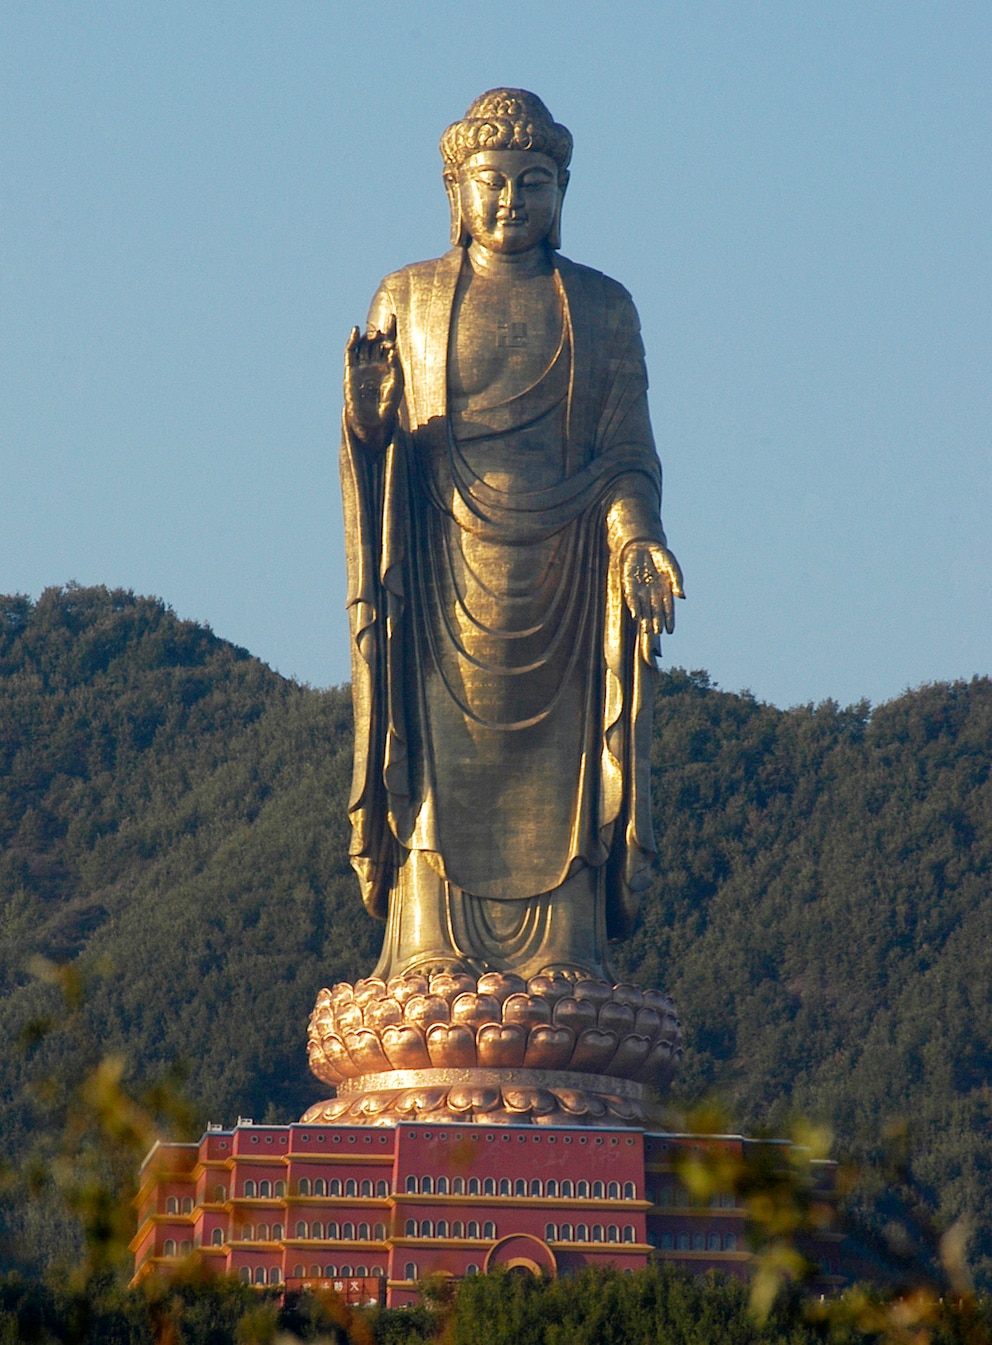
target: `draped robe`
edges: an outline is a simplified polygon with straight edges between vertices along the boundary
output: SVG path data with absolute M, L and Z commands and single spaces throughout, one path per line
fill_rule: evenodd
M 626 290 L 602 274 L 554 256 L 563 339 L 536 384 L 501 405 L 448 413 L 447 364 L 453 303 L 464 254 L 460 247 L 438 260 L 408 267 L 384 280 L 370 310 L 370 327 L 383 329 L 394 313 L 405 391 L 397 430 L 383 454 L 373 454 L 344 428 L 341 463 L 348 557 L 355 733 L 351 858 L 371 913 L 398 921 L 402 905 L 430 904 L 425 885 L 442 893 L 442 914 L 412 913 L 430 947 L 383 954 L 380 975 L 447 948 L 475 967 L 520 966 L 548 943 L 547 930 L 580 879 L 593 891 L 608 936 L 628 931 L 654 855 L 648 794 L 653 664 L 621 597 L 620 558 L 628 540 L 660 540 L 660 470 L 647 415 L 647 380 L 636 312 Z M 558 935 L 557 961 L 572 960 Z M 609 527 L 619 502 L 624 525 Z

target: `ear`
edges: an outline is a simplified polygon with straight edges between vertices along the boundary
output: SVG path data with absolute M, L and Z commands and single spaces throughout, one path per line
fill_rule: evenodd
M 559 174 L 559 191 L 557 204 L 548 237 L 548 243 L 552 250 L 560 250 L 561 242 L 561 213 L 563 200 L 570 176 L 568 170 L 562 170 Z
M 448 198 L 451 218 L 450 239 L 452 246 L 466 246 L 470 240 L 465 228 L 461 210 L 460 193 L 457 172 L 453 169 L 445 169 L 443 176 L 444 184 Z

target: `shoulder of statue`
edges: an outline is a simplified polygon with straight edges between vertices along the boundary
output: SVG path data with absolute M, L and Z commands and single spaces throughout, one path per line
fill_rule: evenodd
M 388 275 L 380 282 L 372 307 L 375 312 L 388 310 L 395 313 L 402 320 L 411 307 L 428 301 L 438 279 L 446 273 L 451 273 L 448 278 L 456 278 L 461 265 L 464 250 L 455 248 L 439 258 L 412 263 Z
M 630 327 L 639 332 L 640 323 L 632 297 L 628 291 L 620 282 L 593 268 L 574 262 L 560 254 L 556 254 L 555 263 L 567 292 L 581 290 L 605 319 L 622 328 Z

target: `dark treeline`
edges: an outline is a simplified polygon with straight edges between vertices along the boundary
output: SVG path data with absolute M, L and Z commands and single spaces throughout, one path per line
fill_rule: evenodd
M 85 1006 L 90 1039 L 128 1059 L 128 1082 L 138 1089 L 182 1061 L 194 1130 L 207 1121 L 292 1120 L 322 1093 L 304 1065 L 305 1022 L 318 988 L 369 972 L 381 932 L 364 914 L 347 861 L 345 807 L 350 771 L 350 708 L 347 690 L 315 691 L 287 681 L 201 626 L 179 620 L 162 603 L 125 592 L 71 587 L 40 598 L 0 597 L 0 1031 L 0 1146 L 12 1162 L 43 1143 L 59 1101 L 36 1086 L 80 1069 L 74 1033 L 59 1031 L 57 989 L 31 973 L 30 956 L 75 962 L 90 977 Z M 741 1128 L 780 1127 L 796 1112 L 831 1122 L 843 1148 L 870 1150 L 892 1117 L 912 1119 L 917 1173 L 944 1214 L 972 1218 L 972 1260 L 986 1285 L 992 1278 L 992 1182 L 990 1178 L 992 970 L 992 682 L 926 686 L 875 709 L 824 704 L 784 710 L 714 688 L 703 673 L 665 674 L 657 700 L 654 793 L 660 865 L 634 938 L 615 953 L 620 974 L 674 993 L 688 1034 L 681 1097 L 718 1089 Z M 23 1210 L 8 1219 L 7 1261 L 35 1267 L 64 1248 L 65 1234 L 52 1215 Z M 46 1013 L 57 1025 L 31 1045 L 23 1029 Z

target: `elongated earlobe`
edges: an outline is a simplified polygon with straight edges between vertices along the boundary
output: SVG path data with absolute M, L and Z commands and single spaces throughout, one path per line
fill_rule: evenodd
M 445 172 L 444 177 L 445 188 L 448 198 L 451 218 L 450 239 L 452 246 L 466 246 L 469 241 L 469 236 L 465 227 L 461 209 L 460 194 L 457 177 L 454 173 Z
M 548 235 L 548 244 L 554 250 L 560 249 L 561 243 L 561 218 L 562 206 L 569 179 L 569 174 L 567 170 L 561 170 L 559 174 L 559 192 L 557 204 L 551 226 Z

